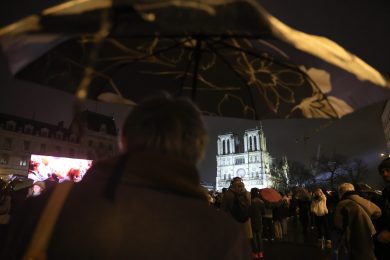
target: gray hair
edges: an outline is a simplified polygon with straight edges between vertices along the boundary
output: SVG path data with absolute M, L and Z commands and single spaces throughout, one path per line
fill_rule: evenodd
M 344 183 L 340 185 L 339 185 L 338 189 L 339 197 L 341 198 L 346 192 L 350 191 L 354 191 L 355 189 L 353 184 L 349 183 Z
M 190 100 L 183 98 L 175 98 L 168 96 L 161 96 L 148 99 L 138 104 L 130 113 L 125 121 L 122 131 L 122 143 L 126 152 L 150 152 L 164 154 L 178 157 L 191 163 L 197 163 L 203 158 L 205 145 L 207 142 L 207 133 L 199 110 Z

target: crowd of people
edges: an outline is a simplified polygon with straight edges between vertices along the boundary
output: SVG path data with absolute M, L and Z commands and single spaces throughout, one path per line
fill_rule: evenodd
M 207 141 L 207 133 L 199 111 L 190 100 L 163 96 L 146 100 L 135 107 L 126 120 L 120 135 L 121 155 L 93 164 L 81 182 L 64 182 L 45 188 L 44 193 L 37 184 L 25 198 L 23 205 L 12 214 L 10 223 L 0 223 L 0 227 L 5 224 L 10 225 L 0 259 L 219 259 L 236 260 L 265 258 L 263 241 L 289 240 L 288 221 L 295 221 L 300 224 L 303 240 L 307 242 L 310 230 L 316 230 L 319 246 L 332 250 L 336 259 L 386 259 L 390 254 L 390 187 L 386 188 L 379 199 L 373 202 L 361 196 L 350 183 L 341 184 L 337 191 L 331 192 L 318 188 L 310 192 L 304 188 L 295 187 L 288 191 L 280 192 L 281 199 L 276 202 L 266 201 L 256 187 L 247 192 L 242 178 L 235 177 L 229 187 L 219 192 L 208 192 L 201 188 L 197 166 L 204 155 L 204 148 Z M 386 184 L 390 184 L 390 157 L 380 164 L 378 169 Z M 9 213 L 9 198 L 1 196 L 0 214 Z
M 291 190 L 281 194 L 282 198 L 279 203 L 269 203 L 259 195 L 259 189 L 253 187 L 250 192 L 246 191 L 242 179 L 237 177 L 232 180 L 230 187 L 219 192 L 209 191 L 209 204 L 218 209 L 226 211 L 234 217 L 233 199 L 231 194 L 237 194 L 241 192 L 249 194 L 250 205 L 248 221 L 244 223 L 246 233 L 251 242 L 253 259 L 264 258 L 263 247 L 263 241 L 275 241 L 279 240 L 290 241 L 296 241 L 300 239 L 295 236 L 288 236 L 288 222 L 296 224 L 299 220 L 303 242 L 309 243 L 309 232 L 317 237 L 317 244 L 323 249 L 331 249 L 333 259 L 388 259 L 390 252 L 389 228 L 390 222 L 389 187 L 386 187 L 381 196 L 357 191 L 352 183 L 342 183 L 335 192 L 317 188 L 311 192 L 304 188 L 295 187 Z M 378 170 L 386 184 L 390 184 L 390 158 L 386 158 L 379 166 Z

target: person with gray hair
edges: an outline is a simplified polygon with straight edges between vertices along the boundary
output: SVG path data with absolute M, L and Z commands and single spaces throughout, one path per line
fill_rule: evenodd
M 49 241 L 46 253 L 47 259 L 180 259 L 194 260 L 205 259 L 219 259 L 238 260 L 251 259 L 251 251 L 245 234 L 239 224 L 223 211 L 218 211 L 208 205 L 206 194 L 201 186 L 197 165 L 203 157 L 207 138 L 207 133 L 200 112 L 192 102 L 186 99 L 164 96 L 148 99 L 138 104 L 130 113 L 125 122 L 120 135 L 122 154 L 104 161 L 95 162 L 85 175 L 82 181 L 74 184 L 67 196 Z M 1 259 L 20 259 L 26 248 L 26 241 L 14 240 L 7 249 L 15 254 Z M 26 228 L 26 223 L 22 222 L 23 230 L 15 231 L 19 235 L 32 233 L 31 229 Z M 38 197 L 45 197 L 46 193 Z
M 355 191 L 354 185 L 350 183 L 342 183 L 344 184 L 339 185 L 338 189 L 338 193 L 340 198 L 341 199 L 345 193 L 351 191 Z
M 358 195 L 351 183 L 343 183 L 337 188 L 340 195 L 340 201 L 337 205 L 334 214 L 334 227 L 342 233 L 341 241 L 336 242 L 336 251 L 338 249 L 339 259 L 343 259 L 344 254 L 348 254 L 348 259 L 355 260 L 359 259 L 364 260 L 376 259 L 374 253 L 373 240 L 372 238 L 376 231 L 372 221 L 373 219 L 377 219 L 381 215 L 381 211 L 379 207 L 370 201 L 365 199 Z

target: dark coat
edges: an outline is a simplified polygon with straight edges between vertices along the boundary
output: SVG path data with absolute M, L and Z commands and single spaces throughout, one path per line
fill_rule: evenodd
M 221 210 L 225 212 L 231 216 L 231 218 L 235 220 L 232 214 L 233 207 L 235 196 L 235 194 L 240 193 L 244 193 L 247 200 L 250 202 L 250 193 L 246 190 L 244 186 L 240 185 L 232 184 L 229 188 L 224 195 L 221 202 Z M 240 224 L 245 232 L 246 235 L 249 239 L 253 237 L 250 219 L 249 219 L 245 222 Z
M 255 231 L 262 231 L 262 226 L 263 228 L 262 221 L 262 217 L 265 211 L 265 205 L 263 201 L 259 198 L 253 198 L 251 201 L 251 209 L 250 214 L 252 230 Z
M 345 242 L 348 249 L 349 247 L 350 260 L 372 260 L 376 259 L 374 254 L 372 237 L 375 233 L 375 229 L 372 222 L 371 218 L 378 218 L 381 214 L 381 210 L 373 203 L 361 197 L 353 192 L 347 192 L 337 206 L 334 213 L 334 224 L 336 228 L 345 233 Z
M 378 203 L 382 211 L 382 214 L 380 218 L 375 221 L 375 223 L 376 229 L 378 233 L 383 230 L 387 230 L 390 231 L 390 186 L 388 186 L 383 190 L 382 195 L 380 200 Z M 388 243 L 380 243 L 379 241 L 375 240 L 375 253 L 378 259 L 378 260 L 387 259 L 390 255 L 390 244 Z
M 226 214 L 208 206 L 205 196 L 199 185 L 199 177 L 195 167 L 177 159 L 149 154 L 132 154 L 130 158 L 120 157 L 94 164 L 81 182 L 74 185 L 66 201 L 51 238 L 47 254 L 49 259 L 192 259 L 250 259 L 250 249 L 244 233 L 238 225 Z M 2 259 L 20 259 L 26 247 L 39 213 L 31 211 L 42 207 L 42 202 L 47 194 L 30 202 L 13 226 L 13 235 L 8 242 L 8 249 Z

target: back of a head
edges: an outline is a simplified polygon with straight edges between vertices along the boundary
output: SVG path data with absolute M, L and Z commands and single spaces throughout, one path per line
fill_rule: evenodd
M 254 198 L 258 198 L 259 196 L 259 192 L 258 188 L 252 188 L 250 192 L 252 200 Z
M 338 187 L 338 189 L 339 197 L 342 198 L 345 193 L 349 191 L 354 191 L 355 189 L 353 184 L 349 183 L 344 183 L 342 184 Z
M 231 181 L 230 186 L 229 188 L 235 192 L 240 193 L 247 191 L 245 189 L 245 185 L 242 180 L 242 178 L 238 177 L 234 177 Z
M 163 154 L 177 157 L 192 163 L 197 163 L 203 158 L 205 145 L 207 141 L 207 133 L 199 111 L 193 103 L 187 99 L 164 96 L 160 96 L 147 99 L 140 103 L 131 111 L 124 124 L 122 132 L 122 143 L 126 152 L 149 152 Z
M 388 168 L 386 169 L 390 169 L 390 157 L 386 157 L 388 158 L 383 159 L 381 163 L 379 164 L 378 169 L 379 173 L 381 173 L 383 169 Z

